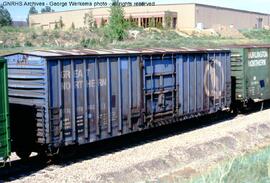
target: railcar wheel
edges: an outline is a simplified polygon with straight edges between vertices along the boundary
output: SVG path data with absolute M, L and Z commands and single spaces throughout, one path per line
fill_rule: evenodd
M 72 147 L 60 148 L 57 155 L 55 155 L 56 158 L 60 160 L 70 159 L 71 158 L 75 156 L 77 151 L 77 148 L 79 147 L 75 146 L 70 146 Z
M 230 110 L 232 114 L 237 115 L 240 113 L 240 105 L 234 102 L 230 105 Z
M 38 156 L 39 160 L 43 161 L 47 161 L 49 159 L 49 155 L 47 154 L 45 150 L 41 149 L 43 150 L 39 150 L 38 152 Z

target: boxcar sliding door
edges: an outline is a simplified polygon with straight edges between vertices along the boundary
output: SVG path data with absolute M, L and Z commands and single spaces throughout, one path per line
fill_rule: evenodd
M 143 56 L 143 61 L 144 68 L 143 73 L 143 85 L 145 112 L 144 118 L 145 122 L 152 122 L 158 118 L 162 118 L 169 115 L 170 116 L 174 115 L 177 111 L 176 98 L 177 93 L 176 80 L 176 58 L 174 54 L 168 54 L 166 55 Z

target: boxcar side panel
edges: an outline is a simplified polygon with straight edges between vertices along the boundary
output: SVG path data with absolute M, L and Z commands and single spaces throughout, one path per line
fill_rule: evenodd
M 258 101 L 270 99 L 270 73 L 269 52 L 269 48 L 248 48 L 244 50 L 245 54 L 245 57 L 244 55 L 245 63 L 245 74 L 247 86 L 246 85 L 247 94 L 248 98 L 249 98 L 255 101 Z
M 238 101 L 243 101 L 246 97 L 246 89 L 245 91 L 246 85 L 245 72 L 244 65 L 245 67 L 244 56 L 244 49 L 234 49 L 231 56 L 231 62 L 232 88 L 233 93 L 231 94 L 233 95 L 232 98 L 233 102 Z
M 7 94 L 8 89 L 7 80 L 7 67 L 6 60 L 0 58 L 0 161 L 4 161 L 7 159 L 11 152 L 10 137 L 10 132 L 9 115 L 8 96 L 8 92 Z
M 177 69 L 179 73 L 177 74 L 178 81 L 177 85 L 179 86 L 179 115 L 191 115 L 197 113 L 211 113 L 229 107 L 231 102 L 230 98 L 231 94 L 230 87 L 231 82 L 230 73 L 230 53 L 211 53 L 209 54 L 194 54 L 190 55 L 186 54 L 178 58 L 177 64 L 179 68 Z
M 232 65 L 233 91 L 235 91 L 233 99 L 240 102 L 247 102 L 252 99 L 255 103 L 256 102 L 270 99 L 270 66 L 269 47 L 241 47 L 243 48 L 233 49 L 233 52 L 231 61 Z
M 52 142 L 56 147 L 60 144 L 75 144 L 73 143 L 84 144 L 98 140 L 120 135 L 138 129 L 138 122 L 140 115 L 140 94 L 139 90 L 140 84 L 140 78 L 138 74 L 138 70 L 139 64 L 138 57 L 134 56 L 123 56 L 119 57 L 104 57 L 82 58 L 71 60 L 48 60 L 49 79 L 50 83 L 49 87 L 50 95 L 50 118 Z
M 11 123 L 12 133 L 12 144 L 17 148 L 26 148 L 25 142 L 31 140 L 32 144 L 36 142 L 43 144 L 48 143 L 52 140 L 49 139 L 50 126 L 48 122 L 49 118 L 48 109 L 48 87 L 47 72 L 46 61 L 43 57 L 32 56 L 21 54 L 6 56 L 8 64 L 8 81 L 9 83 L 8 87 L 10 108 Z

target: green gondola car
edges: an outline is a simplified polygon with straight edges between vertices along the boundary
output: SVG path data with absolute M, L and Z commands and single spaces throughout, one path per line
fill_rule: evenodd
M 232 103 L 237 104 L 236 108 L 242 107 L 246 107 L 252 103 L 262 102 L 270 99 L 270 56 L 269 58 L 270 50 L 270 46 L 266 45 L 262 45 L 260 46 L 239 46 L 236 48 L 232 49 L 231 65 L 232 77 Z
M 7 73 L 7 67 L 6 60 L 0 58 L 0 162 L 4 164 L 10 155 L 11 151 L 10 139 L 9 124 L 9 111 L 8 96 Z

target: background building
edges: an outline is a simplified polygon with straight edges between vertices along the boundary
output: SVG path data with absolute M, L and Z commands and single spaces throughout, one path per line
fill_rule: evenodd
M 150 6 L 138 7 L 133 6 L 124 8 L 126 20 L 131 17 L 139 26 L 148 27 L 150 22 L 154 20 L 156 26 L 164 26 L 167 20 L 170 20 L 171 27 L 178 29 L 194 28 L 198 27 L 203 28 L 211 28 L 218 25 L 232 26 L 238 29 L 253 28 L 262 28 L 270 25 L 270 14 L 240 10 L 228 8 L 207 5 L 199 4 L 189 3 L 187 4 L 174 4 Z M 85 27 L 84 16 L 91 11 L 98 26 L 100 25 L 102 21 L 107 22 L 109 21 L 109 8 L 95 8 L 91 9 L 76 10 L 48 13 L 36 14 L 30 15 L 29 22 L 31 27 L 41 27 L 44 29 L 54 29 L 55 25 L 59 23 L 60 19 L 62 19 L 65 29 L 70 28 L 74 24 L 75 28 Z
M 17 27 L 27 27 L 28 25 L 26 21 L 12 21 L 12 26 Z

